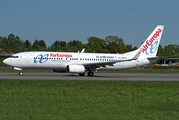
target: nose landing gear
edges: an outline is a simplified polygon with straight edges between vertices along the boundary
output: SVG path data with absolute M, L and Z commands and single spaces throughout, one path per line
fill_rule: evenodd
M 19 72 L 19 75 L 22 76 L 23 74 L 23 72 Z

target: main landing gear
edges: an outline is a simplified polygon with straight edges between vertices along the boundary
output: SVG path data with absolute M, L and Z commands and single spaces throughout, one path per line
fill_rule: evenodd
M 89 71 L 88 74 L 88 76 L 94 76 L 94 73 L 91 71 Z
M 88 74 L 88 76 L 94 76 L 94 73 L 91 71 L 89 71 Z M 84 73 L 79 73 L 79 76 L 84 76 L 85 75 L 85 71 Z

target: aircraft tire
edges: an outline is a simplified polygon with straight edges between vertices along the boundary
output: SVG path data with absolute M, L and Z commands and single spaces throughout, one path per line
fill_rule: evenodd
M 94 73 L 90 71 L 88 72 L 88 76 L 94 76 Z
M 21 72 L 19 72 L 19 75 L 22 76 L 24 74 Z

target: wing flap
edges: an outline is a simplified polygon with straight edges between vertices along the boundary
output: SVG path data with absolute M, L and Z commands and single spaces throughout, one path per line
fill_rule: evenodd
M 82 64 L 87 68 L 95 68 L 106 67 L 106 65 L 113 66 L 113 64 L 117 63 L 113 61 L 114 62 L 110 61 L 106 62 L 108 61 L 104 62 L 99 62 L 101 63 L 97 62 L 93 63 L 88 63 Z

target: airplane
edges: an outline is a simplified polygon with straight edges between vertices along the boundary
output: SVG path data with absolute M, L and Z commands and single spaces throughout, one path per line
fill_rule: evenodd
M 54 73 L 55 72 L 64 72 L 78 74 L 81 76 L 84 76 L 86 71 L 88 71 L 88 76 L 94 76 L 94 72 L 92 71 L 103 70 L 118 70 L 135 68 L 148 65 L 156 62 L 158 57 L 156 56 L 160 42 L 164 27 L 163 25 L 158 25 L 143 43 L 138 49 L 133 51 L 122 54 L 93 53 L 84 53 L 84 51 L 80 52 L 81 53 L 67 52 L 48 52 L 46 51 L 22 52 L 14 54 L 4 60 L 3 61 L 4 64 L 11 66 L 16 70 L 20 70 L 19 75 L 23 75 L 22 70 L 23 69 L 31 68 L 46 69 L 52 69 Z

